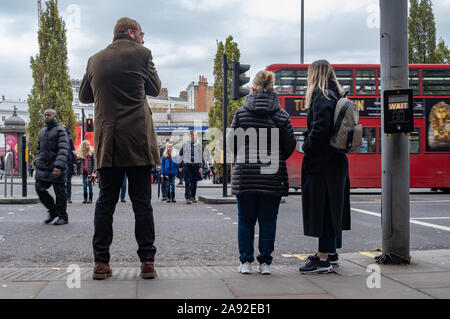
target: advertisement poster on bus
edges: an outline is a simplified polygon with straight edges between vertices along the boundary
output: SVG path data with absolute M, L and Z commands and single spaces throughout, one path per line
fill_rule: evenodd
M 18 173 L 17 168 L 18 168 L 17 157 L 18 148 L 17 141 L 17 133 L 6 133 L 5 150 L 5 151 L 7 155 L 10 151 L 12 153 L 13 157 L 13 174 Z
M 450 99 L 427 99 L 426 104 L 426 152 L 450 152 Z

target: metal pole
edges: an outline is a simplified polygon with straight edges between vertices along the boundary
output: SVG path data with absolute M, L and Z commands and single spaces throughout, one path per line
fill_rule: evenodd
M 301 0 L 301 36 L 300 61 L 301 64 L 304 64 L 304 0 Z
M 223 162 L 223 172 L 222 176 L 223 180 L 223 197 L 227 197 L 227 164 L 226 155 L 227 151 L 226 144 L 226 135 L 227 121 L 228 115 L 227 117 L 228 99 L 228 66 L 227 57 L 224 53 L 223 58 Z
M 27 197 L 27 171 L 26 152 L 26 136 L 22 136 L 22 181 L 22 197 Z
M 84 141 L 85 137 L 85 119 L 84 108 L 82 108 L 82 118 L 81 135 L 81 141 Z
M 382 120 L 382 216 L 381 220 L 382 226 L 382 255 L 377 261 L 383 263 L 409 263 L 410 257 L 410 218 L 409 195 L 409 164 L 408 137 L 403 133 L 396 133 L 388 136 L 384 132 L 384 124 Z M 407 0 L 380 0 L 380 33 L 381 80 L 381 90 L 408 88 L 408 21 Z M 384 118 L 384 107 L 382 107 L 382 119 Z M 385 101 L 382 95 L 381 102 Z

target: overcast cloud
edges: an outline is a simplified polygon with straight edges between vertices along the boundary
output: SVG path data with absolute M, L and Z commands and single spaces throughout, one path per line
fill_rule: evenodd
M 126 16 L 136 19 L 141 25 L 145 34 L 145 46 L 152 50 L 155 64 L 161 78 L 163 86 L 169 88 L 169 95 L 176 96 L 192 81 L 197 82 L 199 74 L 206 76 L 209 82 L 213 83 L 213 62 L 216 50 L 216 40 L 223 40 L 229 35 L 233 36 L 241 51 L 241 62 L 252 65 L 248 75 L 252 77 L 258 72 L 273 63 L 299 63 L 300 39 L 300 0 L 136 0 L 131 2 L 111 0 L 58 0 L 60 14 L 66 22 L 68 31 L 69 70 L 71 78 L 82 79 L 88 58 L 111 43 L 114 25 L 118 18 Z M 378 0 L 305 0 L 305 62 L 309 63 L 322 57 L 333 63 L 379 63 L 379 31 L 376 27 Z M 26 99 L 33 83 L 29 57 L 37 55 L 37 6 L 35 0 L 0 0 L 0 95 L 4 95 L 9 99 Z M 438 39 L 442 37 L 450 46 L 450 0 L 433 0 Z

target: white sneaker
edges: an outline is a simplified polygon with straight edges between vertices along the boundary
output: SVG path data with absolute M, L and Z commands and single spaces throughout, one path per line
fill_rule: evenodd
M 260 264 L 259 268 L 259 272 L 264 275 L 269 275 L 271 273 L 270 270 L 270 265 L 266 264 L 267 263 L 263 263 L 261 264 Z
M 246 263 L 241 263 L 241 265 L 239 267 L 238 271 L 243 274 L 250 274 L 252 271 L 252 266 L 250 262 L 244 262 Z

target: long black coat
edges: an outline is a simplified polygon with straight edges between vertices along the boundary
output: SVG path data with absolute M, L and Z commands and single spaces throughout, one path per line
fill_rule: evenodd
M 35 162 L 36 170 L 35 179 L 41 181 L 59 182 L 63 184 L 66 180 L 67 168 L 67 162 L 70 149 L 68 137 L 64 127 L 59 125 L 56 120 L 48 125 L 40 131 L 38 136 L 37 155 Z M 52 173 L 54 167 L 61 169 L 62 171 L 59 177 L 54 177 Z
M 237 110 L 230 128 L 236 129 L 240 128 L 247 132 L 248 129 L 254 129 L 256 133 L 256 140 L 243 143 L 236 142 L 234 149 L 235 165 L 232 176 L 232 194 L 238 195 L 245 194 L 264 194 L 274 196 L 287 196 L 288 192 L 288 175 L 286 165 L 286 160 L 294 151 L 296 143 L 289 116 L 280 106 L 277 93 L 254 93 L 246 98 L 245 105 Z M 270 165 L 262 163 L 260 156 L 261 155 L 271 154 L 273 160 L 277 158 L 278 169 L 273 172 L 262 171 L 263 166 L 267 168 Z M 279 139 L 276 146 L 271 144 L 270 128 L 279 128 Z M 260 128 L 264 129 L 268 129 L 266 148 L 260 148 Z M 232 135 L 227 135 L 228 146 L 230 146 Z M 255 155 L 256 162 L 251 161 L 251 155 Z
M 329 147 L 333 126 L 333 118 L 337 100 L 329 99 L 320 91 L 315 91 L 312 98 L 312 104 L 307 113 L 307 123 L 308 129 L 305 133 L 305 140 L 303 146 L 304 155 L 302 165 L 302 202 L 304 235 L 315 237 L 322 237 L 329 234 L 323 234 L 324 218 L 327 209 L 333 221 L 334 237 L 337 237 L 341 230 L 350 230 L 350 204 L 349 197 L 350 185 L 348 173 L 348 161 L 345 154 L 335 152 Z M 336 96 L 340 96 L 334 84 L 329 82 L 329 89 L 335 91 Z

